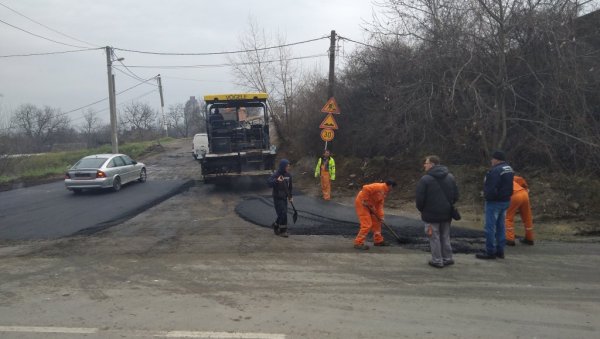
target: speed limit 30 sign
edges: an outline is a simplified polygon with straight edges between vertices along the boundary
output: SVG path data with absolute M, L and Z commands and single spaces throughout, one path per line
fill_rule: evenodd
M 334 130 L 327 128 L 326 129 L 322 129 L 320 135 L 322 140 L 326 142 L 331 141 L 334 139 L 334 134 L 335 136 Z

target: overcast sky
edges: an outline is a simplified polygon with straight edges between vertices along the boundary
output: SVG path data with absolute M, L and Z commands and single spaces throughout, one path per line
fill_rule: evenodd
M 267 34 L 284 34 L 287 44 L 329 35 L 331 30 L 336 30 L 337 34 L 363 42 L 365 35 L 361 27 L 371 19 L 373 7 L 370 0 L 257 0 L 253 1 L 235 0 L 119 0 L 0 0 L 0 56 L 73 50 L 82 49 L 49 41 L 44 38 L 75 46 L 89 48 L 109 46 L 130 50 L 195 53 L 240 50 L 239 37 L 248 31 L 250 19 L 254 19 Z M 0 113 L 5 117 L 21 104 L 29 103 L 39 106 L 49 105 L 66 112 L 105 98 L 108 93 L 106 59 L 105 53 L 103 49 L 74 53 L 24 57 L 0 57 Z M 230 67 L 216 67 L 173 69 L 131 68 L 132 72 L 145 80 L 161 73 L 166 111 L 171 104 L 184 103 L 192 96 L 200 97 L 209 93 L 242 91 L 232 81 L 232 72 Z M 116 50 L 117 56 L 125 58 L 123 62 L 126 66 L 147 65 L 207 65 L 227 63 L 227 56 L 156 56 Z M 143 84 L 116 97 L 119 107 L 133 100 L 147 102 L 160 110 L 159 96 L 155 86 Z M 326 54 L 330 40 L 324 40 L 293 46 L 292 51 L 294 57 Z M 303 60 L 303 69 L 315 70 L 327 77 L 328 59 L 324 56 Z M 117 93 L 140 82 L 115 70 Z M 108 121 L 108 100 L 92 106 L 104 120 Z M 70 114 L 74 126 L 82 123 L 82 112 L 78 110 Z M 349 54 L 357 45 L 347 42 L 342 45 L 342 53 Z M 63 34 L 62 35 L 29 20 L 19 13 Z M 21 30 L 41 36 L 36 37 Z

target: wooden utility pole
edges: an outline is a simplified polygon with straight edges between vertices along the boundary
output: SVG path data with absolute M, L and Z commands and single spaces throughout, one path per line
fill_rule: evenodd
M 164 110 L 164 104 L 163 95 L 161 77 L 159 73 L 157 77 L 157 78 L 159 89 L 161 104 L 162 121 L 164 132 L 165 130 L 165 136 L 168 136 L 168 129 L 165 117 Z
M 112 153 L 118 153 L 117 121 L 116 112 L 116 107 L 115 88 L 114 77 L 112 73 L 112 48 L 108 46 L 105 47 L 107 62 L 108 85 L 109 97 L 110 120 L 111 130 L 111 135 Z
M 328 94 L 328 98 L 334 97 L 334 86 L 335 76 L 334 72 L 335 68 L 335 60 L 336 38 L 336 34 L 335 30 L 332 30 L 331 33 L 330 41 L 329 58 L 329 79 Z

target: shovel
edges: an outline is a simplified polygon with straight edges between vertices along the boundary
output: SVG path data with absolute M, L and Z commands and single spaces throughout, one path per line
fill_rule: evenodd
M 290 203 L 292 207 L 294 212 L 292 218 L 294 224 L 295 224 L 298 218 L 298 213 L 292 201 L 290 201 Z M 286 192 L 286 194 L 289 199 L 290 196 L 290 192 L 289 194 L 287 183 L 284 183 L 284 187 Z
M 366 206 L 369 210 L 371 214 L 372 215 L 376 217 L 379 222 L 385 226 L 396 239 L 399 244 L 402 244 L 402 242 L 400 238 L 396 232 L 389 226 L 380 219 L 375 213 L 372 209 L 371 206 L 366 205 Z

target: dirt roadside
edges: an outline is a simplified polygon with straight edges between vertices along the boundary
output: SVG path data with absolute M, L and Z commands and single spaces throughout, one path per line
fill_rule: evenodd
M 471 255 L 456 255 L 456 265 L 440 270 L 426 266 L 427 253 L 398 247 L 373 249 L 367 252 L 357 252 L 351 248 L 351 239 L 335 236 L 293 236 L 287 239 L 275 237 L 271 230 L 245 222 L 235 214 L 234 207 L 247 195 L 258 193 L 244 188 L 224 189 L 199 183 L 194 187 L 121 224 L 91 236 L 11 244 L 0 247 L 0 336 L 4 338 L 69 338 L 83 335 L 4 331 L 2 326 L 98 329 L 85 338 L 149 337 L 157 331 L 216 331 L 234 333 L 261 333 L 266 338 L 323 338 L 518 338 L 529 337 L 552 338 L 578 338 L 597 337 L 600 333 L 600 281 L 598 244 L 542 241 L 532 247 L 519 246 L 507 249 L 507 259 L 490 262 L 477 260 Z M 145 158 L 150 179 L 200 178 L 199 167 L 194 161 L 184 140 L 164 146 L 166 152 Z M 170 332 L 169 337 L 185 337 L 183 332 Z

